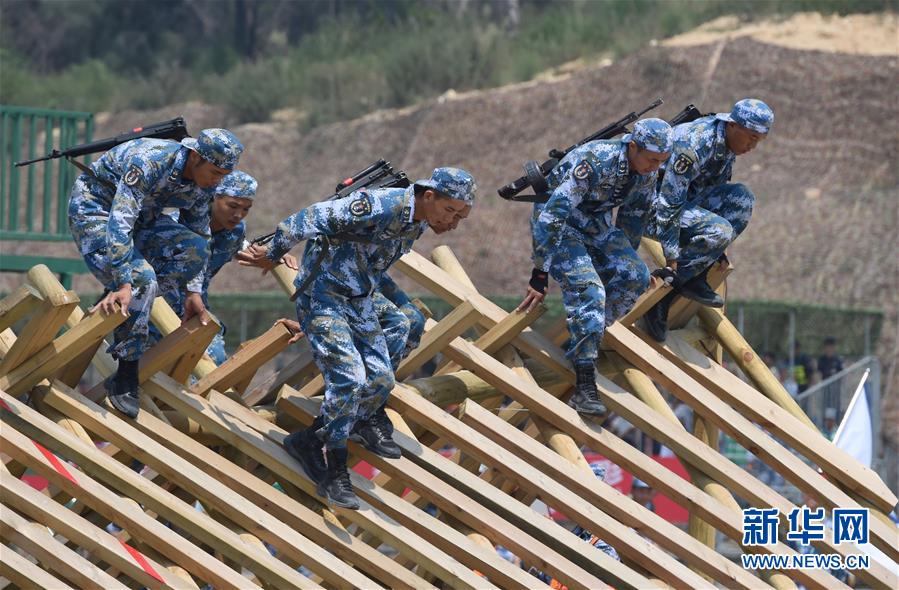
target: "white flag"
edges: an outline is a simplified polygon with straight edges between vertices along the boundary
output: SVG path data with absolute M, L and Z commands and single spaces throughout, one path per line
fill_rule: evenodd
M 873 439 L 871 415 L 865 389 L 865 385 L 870 369 L 866 370 L 857 388 L 834 438 L 834 444 L 855 458 L 869 469 L 872 465 L 873 451 Z

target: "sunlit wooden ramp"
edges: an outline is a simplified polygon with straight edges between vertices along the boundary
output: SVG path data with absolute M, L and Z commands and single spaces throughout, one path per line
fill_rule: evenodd
M 386 461 L 350 443 L 352 462 L 366 461 L 378 470 L 373 480 L 352 474 L 363 507 L 355 512 L 327 506 L 281 444 L 288 431 L 310 422 L 320 406 L 323 383 L 304 340 L 295 346 L 300 355 L 277 372 L 249 387 L 260 367 L 286 349 L 290 334 L 279 324 L 247 342 L 220 368 L 202 354 L 219 324 L 182 323 L 160 298 L 151 318 L 164 336 L 141 360 L 142 410 L 137 420 L 125 419 L 105 404 L 102 379 L 115 369 L 105 344 L 124 315 L 87 314 L 76 294 L 65 290 L 44 266 L 32 268 L 25 284 L 0 302 L 0 441 L 2 445 L 0 574 L 8 588 L 458 588 L 541 588 L 545 585 L 495 552 L 498 543 L 569 588 L 795 588 L 797 583 L 820 590 L 845 587 L 825 571 L 748 571 L 715 550 L 716 531 L 740 544 L 743 526 L 738 501 L 787 513 L 794 504 L 716 452 L 718 433 L 723 430 L 822 505 L 871 508 L 871 542 L 893 561 L 899 559 L 896 531 L 883 516 L 898 501 L 879 478 L 823 438 L 720 312 L 675 300 L 669 320 L 674 329 L 664 347 L 648 340 L 634 323 L 665 291 L 654 287 L 606 334 L 598 384 L 609 408 L 676 452 L 691 477 L 684 480 L 594 423 L 582 419 L 564 403 L 575 377 L 555 340 L 531 327 L 543 310 L 509 314 L 478 293 L 451 252 L 442 246 L 428 259 L 411 252 L 396 265 L 422 288 L 444 299 L 454 308 L 439 321 L 429 320 L 422 343 L 401 365 L 389 410 L 404 457 Z M 687 509 L 692 517 L 686 533 L 595 478 L 582 453 L 588 450 L 602 454 Z M 538 498 L 615 547 L 623 560 L 617 562 L 530 508 Z M 874 565 L 855 574 L 871 588 L 897 588 L 899 581 L 889 569 Z M 694 408 L 695 432 L 684 430 L 656 385 Z M 747 385 L 718 364 L 726 350 L 753 381 Z M 434 377 L 411 379 L 418 368 L 436 357 L 439 369 Z M 820 544 L 822 553 L 859 553 L 853 544 Z M 794 553 L 782 540 L 778 545 L 751 549 L 772 555 Z M 291 291 L 292 273 L 282 266 L 274 274 L 285 291 Z M 23 480 L 36 474 L 50 483 L 42 493 Z M 716 268 L 709 276 L 722 290 L 729 268 Z M 449 458 L 437 451 L 448 444 L 458 450 Z M 82 383 L 91 363 L 96 383 Z M 658 244 L 646 243 L 647 257 L 657 255 Z

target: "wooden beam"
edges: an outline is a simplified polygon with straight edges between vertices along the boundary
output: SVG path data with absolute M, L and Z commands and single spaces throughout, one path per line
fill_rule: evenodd
M 621 325 L 630 325 L 645 314 L 650 309 L 670 292 L 671 288 L 658 279 L 653 276 L 650 288 L 638 298 L 633 307 L 622 317 L 617 320 Z
M 672 302 L 669 312 L 668 321 L 669 329 L 672 330 L 683 328 L 699 311 L 704 306 L 701 304 L 683 297 L 678 297 Z M 733 270 L 733 267 L 728 263 L 714 263 L 707 274 L 707 283 L 724 298 L 726 298 L 726 279 Z
M 198 347 L 205 348 L 220 328 L 219 324 L 212 318 L 204 327 L 199 317 L 194 317 L 185 324 L 181 325 L 146 351 L 140 360 L 138 380 L 142 383 L 157 372 L 170 370 L 177 361 L 183 356 Z M 105 382 L 100 382 L 88 391 L 85 395 L 92 401 L 98 401 L 106 395 Z
M 123 321 L 126 317 L 118 311 L 108 315 L 100 311 L 88 316 L 81 322 L 45 346 L 7 374 L 0 377 L 0 389 L 14 395 L 22 394 L 44 379 L 54 374 L 67 363 L 88 349 Z
M 518 312 L 514 311 L 507 314 L 505 318 L 498 322 L 475 341 L 476 346 L 489 354 L 494 354 L 514 340 L 523 330 L 527 328 L 546 312 L 546 306 L 541 305 L 529 312 Z M 450 362 L 439 369 L 435 374 L 443 375 L 458 371 L 459 367 L 454 363 Z
M 157 328 L 164 337 L 168 336 L 182 325 L 181 320 L 162 297 L 157 297 L 154 301 L 151 310 L 150 320 Z M 205 352 L 207 346 L 202 348 L 198 346 L 190 351 L 191 356 L 178 363 L 172 370 L 172 377 L 180 381 L 186 381 L 187 377 L 180 379 L 198 349 L 203 352 L 191 369 L 193 374 L 200 378 L 205 376 L 216 368 L 216 364 Z
M 74 391 L 54 388 L 47 393 L 44 401 L 58 410 L 76 418 L 91 430 L 143 463 L 151 467 L 164 477 L 216 511 L 220 512 L 244 530 L 256 532 L 279 550 L 321 574 L 332 584 L 340 588 L 366 587 L 374 583 L 333 558 L 314 543 L 229 488 L 218 484 L 216 480 L 170 450 L 134 428 L 129 421 L 118 419 Z M 267 560 L 261 560 L 258 566 L 244 559 L 240 563 L 269 582 L 285 583 L 289 577 L 266 564 Z M 221 550 L 233 559 L 240 559 L 241 555 Z M 314 587 L 292 580 L 300 587 Z
M 844 451 L 809 429 L 798 419 L 720 365 L 716 363 L 677 337 L 669 337 L 664 345 L 646 341 L 656 350 L 727 404 L 749 419 L 766 429 L 812 461 L 838 482 L 873 503 L 882 511 L 890 512 L 899 500 L 874 471 L 862 465 Z
M 721 344 L 739 367 L 753 382 L 762 393 L 803 423 L 812 431 L 819 432 L 817 428 L 770 370 L 721 310 L 703 307 L 699 311 L 699 317 L 702 323 Z
M 315 364 L 312 352 L 306 339 L 302 339 L 295 345 L 299 350 L 299 355 L 278 371 L 274 372 L 270 377 L 242 397 L 246 406 L 252 406 L 270 401 L 277 393 L 283 385 L 289 385 L 296 388 L 303 380 L 311 377 L 319 371 Z
M 137 561 L 132 548 L 128 548 L 117 539 L 105 531 L 96 527 L 80 516 L 53 501 L 27 484 L 17 479 L 9 478 L 0 478 L 0 487 L 3 491 L 3 502 L 38 522 L 52 529 L 88 551 L 96 559 L 101 559 L 143 585 L 152 589 L 172 588 L 190 590 L 190 586 L 166 570 L 162 565 L 147 557 L 138 555 L 145 560 L 146 566 Z
M 216 411 L 205 399 L 182 391 L 166 376 L 158 375 L 149 381 L 146 388 L 149 393 L 198 422 L 203 428 L 215 433 L 226 442 L 266 467 L 282 481 L 287 481 L 310 495 L 316 495 L 315 486 L 280 445 L 224 413 Z M 446 552 L 407 530 L 370 503 L 366 497 L 385 502 L 399 510 L 406 511 L 414 510 L 405 501 L 394 495 L 374 489 L 371 483 L 357 474 L 350 473 L 353 484 L 362 495 L 360 510 L 334 509 L 339 515 L 367 530 L 371 530 L 400 552 L 414 557 L 421 567 L 435 574 L 442 580 L 456 587 L 473 590 L 485 587 L 484 580 L 478 577 Z M 415 509 L 410 518 L 424 519 L 439 530 L 446 528 L 444 538 L 452 539 L 457 533 L 444 524 Z M 463 537 L 465 545 L 471 543 Z
M 394 266 L 421 285 L 430 290 L 454 306 L 459 304 L 465 299 L 470 300 L 483 313 L 478 323 L 488 329 L 506 317 L 507 312 L 478 293 L 462 284 L 440 268 L 412 250 L 401 258 Z M 574 382 L 574 374 L 569 362 L 551 341 L 532 329 L 524 329 L 513 341 L 514 346 L 530 357 L 563 375 L 569 381 Z
M 22 460 L 24 451 L 29 448 L 38 451 L 18 430 L 23 431 L 55 452 L 76 462 L 84 472 L 71 476 L 77 484 L 64 477 L 60 479 L 50 472 L 57 472 L 53 466 L 46 468 L 47 460 L 42 454 L 36 463 L 45 477 L 55 479 L 55 483 L 99 512 L 108 511 L 104 515 L 135 534 L 128 524 L 137 520 L 120 509 L 119 514 L 109 514 L 106 501 L 102 505 L 87 494 L 88 484 L 84 481 L 86 473 L 100 478 L 129 497 L 133 498 L 163 518 L 177 523 L 183 530 L 254 572 L 265 580 L 289 587 L 313 588 L 317 586 L 281 562 L 271 557 L 260 556 L 245 545 L 234 533 L 139 475 L 96 449 L 89 447 L 58 426 L 5 393 L 0 393 L 10 410 L 4 413 L 4 420 L 14 428 L 3 427 L 0 437 L 11 446 L 10 451 L 4 451 Z M 251 586 L 244 577 L 237 575 L 242 581 L 236 584 L 220 563 L 215 571 L 204 571 L 199 577 L 212 581 L 204 576 L 214 576 L 223 587 L 244 588 Z M 107 412 L 97 407 L 95 412 L 111 417 Z M 121 500 L 116 499 L 111 504 L 122 505 Z M 32 457 L 28 457 L 32 463 L 28 466 L 36 467 Z M 95 489 L 96 494 L 104 493 Z M 184 544 L 183 537 L 179 543 Z
M 6 545 L 0 545 L 0 574 L 21 589 L 52 590 L 74 590 L 71 586 L 56 577 L 37 564 L 33 563 Z
M 16 323 L 23 318 L 33 314 L 41 304 L 43 299 L 37 290 L 33 287 L 27 284 L 23 284 L 0 301 L 0 332 L 12 327 Z
M 193 393 L 204 395 L 213 389 L 223 392 L 244 379 L 248 373 L 252 375 L 261 366 L 270 360 L 287 347 L 287 343 L 292 336 L 289 330 L 282 324 L 276 324 L 260 336 L 247 343 L 245 347 L 234 354 L 224 363 L 199 381 L 190 388 Z
M 488 438 L 458 420 L 448 418 L 446 413 L 400 386 L 393 391 L 389 403 L 400 412 L 433 431 L 482 463 L 491 466 L 504 476 L 511 478 L 541 497 L 545 502 L 562 510 L 568 517 L 592 532 L 601 536 L 621 553 L 674 587 L 695 587 L 703 583 L 702 579 L 648 541 L 581 498 Z M 629 579 L 615 571 L 616 562 L 600 551 L 595 558 L 603 569 L 621 578 L 605 580 L 615 586 L 624 584 L 638 588 L 646 581 Z M 753 585 L 742 583 L 737 579 L 731 579 L 730 583 L 748 590 Z
M 79 299 L 74 292 L 70 291 L 60 294 L 55 294 L 51 297 L 44 298 L 38 308 L 18 334 L 18 338 L 0 362 L 0 374 L 6 374 L 23 362 L 36 352 L 51 343 L 64 324 L 72 309 L 78 305 Z
M 424 334 L 418 347 L 413 351 L 400 363 L 395 376 L 397 381 L 401 381 L 413 373 L 439 353 L 450 341 L 464 333 L 476 323 L 480 314 L 474 305 L 468 301 L 464 301 Z
M 569 434 L 579 443 L 597 451 L 646 482 L 688 510 L 697 512 L 705 520 L 739 543 L 743 537 L 740 515 L 726 508 L 719 502 L 670 471 L 661 467 L 648 456 L 596 425 L 585 421 L 566 404 L 536 386 L 522 379 L 508 368 L 467 342 L 457 338 L 445 352 L 456 361 L 499 389 L 560 430 Z M 598 383 L 608 406 L 612 404 L 614 395 L 622 396 L 612 409 L 621 409 L 627 419 L 654 436 L 656 430 L 648 431 L 646 420 L 659 421 L 658 432 L 671 435 L 675 430 L 663 424 L 665 419 L 641 403 L 628 393 L 614 384 L 600 377 Z M 678 447 L 668 443 L 672 436 L 658 438 L 678 454 L 682 448 L 693 448 L 704 456 L 713 455 L 723 461 L 720 456 L 688 434 L 682 433 L 688 440 L 678 439 Z M 781 542 L 779 545 L 759 547 L 761 553 L 796 553 Z M 796 570 L 797 577 L 808 572 Z M 886 574 L 884 569 L 880 567 L 878 574 Z M 741 478 L 747 474 L 739 469 Z
M 603 375 L 634 393 L 641 401 L 664 417 L 675 429 L 686 430 L 654 384 L 643 372 L 628 363 L 614 352 L 608 352 L 604 361 L 600 362 L 600 370 Z M 709 477 L 686 461 L 682 461 L 691 481 L 699 488 L 735 512 L 740 512 L 742 508 L 726 488 Z M 773 570 L 764 570 L 759 572 L 767 582 L 779 590 L 796 590 L 796 584 L 786 575 Z M 814 580 L 806 582 L 807 586 L 814 588 L 822 587 Z M 687 335 L 688 331 L 680 330 L 669 333 Z M 691 519 L 700 517 L 691 515 Z
M 625 327 L 612 325 L 606 332 L 606 337 L 618 353 L 664 386 L 676 396 L 693 408 L 696 413 L 705 417 L 770 465 L 776 465 L 785 477 L 827 506 L 853 507 L 858 505 L 848 495 L 789 452 L 736 411 L 717 398 Z M 730 488 L 756 506 L 769 506 L 778 508 L 784 518 L 795 506 L 784 497 L 759 482 L 749 474 L 693 438 L 650 423 L 656 418 L 625 408 L 623 415 L 630 421 L 673 450 L 695 466 Z M 872 542 L 888 555 L 899 555 L 899 542 L 894 529 L 890 530 L 879 520 L 873 519 L 870 525 Z M 846 544 L 836 545 L 824 542 L 817 542 L 826 549 L 848 554 Z M 883 571 L 887 578 L 899 583 L 899 579 Z M 871 570 L 866 570 L 862 575 L 870 574 Z
M 309 536 L 310 540 L 377 579 L 381 580 L 390 587 L 408 589 L 421 587 L 421 579 L 402 568 L 398 568 L 389 558 L 366 545 L 355 542 L 353 537 L 335 527 L 335 519 L 326 519 L 323 514 L 312 509 L 312 501 L 302 503 L 278 491 L 264 481 L 243 470 L 217 453 L 193 441 L 191 437 L 172 430 L 152 417 L 141 414 L 133 424 L 140 431 L 171 450 L 227 487 L 261 507 L 288 526 Z M 226 396 L 213 392 L 209 396 L 210 405 L 218 410 L 224 409 L 230 414 L 240 413 L 236 418 L 246 420 L 255 416 L 253 410 L 241 406 Z M 349 579 L 362 580 L 361 576 Z
M 100 569 L 83 557 L 60 542 L 51 535 L 47 528 L 23 518 L 9 508 L 0 511 L 0 530 L 6 540 L 23 548 L 36 558 L 46 567 L 55 571 L 81 588 L 92 590 L 118 589 L 127 590 L 126 586 Z
M 407 436 L 395 434 L 395 438 L 404 450 L 406 457 L 394 460 L 386 460 L 368 452 L 351 442 L 352 451 L 399 483 L 416 491 L 428 502 L 432 502 L 445 514 L 483 535 L 496 540 L 528 562 L 553 575 L 572 589 L 589 590 L 606 586 L 598 575 L 609 563 L 593 563 L 596 556 L 592 548 L 560 529 L 552 537 L 553 543 L 541 542 L 523 529 L 514 525 L 454 487 L 454 483 L 442 479 L 448 466 L 466 474 L 468 483 L 505 502 L 511 501 L 476 476 L 463 471 L 438 453 L 420 445 Z M 491 580 L 504 585 L 518 586 L 535 584 L 523 570 L 497 569 L 495 559 L 486 560 L 488 570 L 481 562 L 471 562 L 467 564 L 488 576 Z M 304 423 L 310 423 L 319 410 L 317 402 L 299 396 L 285 396 L 284 409 Z M 401 523 L 435 543 L 439 542 L 428 522 L 409 520 L 399 514 L 395 516 Z M 561 546 L 574 546 L 592 567 L 582 566 L 556 551 L 552 546 L 558 544 L 558 537 L 571 542 Z M 524 506 L 520 506 L 520 512 L 527 515 L 531 522 L 540 523 L 540 516 Z M 490 556 L 494 559 L 496 555 L 491 544 Z M 547 528 L 541 524 L 538 528 Z
M 743 586 L 751 588 L 759 586 L 759 580 L 711 549 L 697 542 L 680 529 L 595 477 L 592 472 L 587 473 L 568 463 L 558 461 L 557 455 L 536 441 L 475 403 L 468 400 L 460 409 L 460 420 L 519 458 L 545 473 L 560 484 L 606 512 L 626 527 L 630 527 L 682 559 L 689 565 L 694 565 L 713 577 L 727 587 Z

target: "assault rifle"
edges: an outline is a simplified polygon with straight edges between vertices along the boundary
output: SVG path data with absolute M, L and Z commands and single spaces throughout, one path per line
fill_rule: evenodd
M 18 167 L 29 165 L 38 162 L 64 157 L 75 164 L 72 159 L 84 155 L 107 151 L 120 144 L 134 139 L 143 138 L 171 139 L 178 141 L 189 136 L 183 116 L 169 120 L 135 128 L 128 132 L 113 137 L 71 147 L 61 151 L 54 149 L 45 156 L 30 160 L 16 162 L 14 165 Z
M 380 159 L 372 164 L 338 183 L 335 189 L 335 193 L 323 200 L 335 200 L 346 196 L 355 191 L 365 188 L 373 189 L 384 188 L 405 188 L 409 186 L 410 182 L 404 171 L 395 171 L 390 162 Z M 275 231 L 252 239 L 251 244 L 258 245 L 268 244 L 274 237 Z
M 498 191 L 499 196 L 509 201 L 543 203 L 549 199 L 549 189 L 547 181 L 547 176 L 566 155 L 578 147 L 592 141 L 612 138 L 629 132 L 628 126 L 636 121 L 646 113 L 663 104 L 663 100 L 659 98 L 641 111 L 637 112 L 632 112 L 564 150 L 553 149 L 548 152 L 549 159 L 539 165 L 537 161 L 529 161 L 524 164 L 525 175 L 502 187 Z M 703 116 L 694 105 L 690 104 L 669 121 L 672 126 L 691 121 Z M 529 187 L 533 189 L 534 194 L 519 194 Z

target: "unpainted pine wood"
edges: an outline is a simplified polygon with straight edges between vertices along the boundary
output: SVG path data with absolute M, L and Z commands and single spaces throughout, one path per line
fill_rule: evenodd
M 739 513 L 735 513 L 707 494 L 699 490 L 669 470 L 662 468 L 651 458 L 592 423 L 584 420 L 572 409 L 548 393 L 526 382 L 496 360 L 464 341 L 456 339 L 446 351 L 457 362 L 521 403 L 549 423 L 572 436 L 579 444 L 588 446 L 652 485 L 656 489 L 687 509 L 701 514 L 702 518 L 738 542 L 742 540 L 742 524 Z M 639 408 L 639 415 L 655 413 L 613 383 L 598 379 L 606 399 L 615 391 L 627 396 L 627 401 L 620 404 L 623 408 Z M 761 553 L 792 553 L 784 543 L 773 546 L 759 547 Z M 694 440 L 682 441 L 686 447 L 701 444 Z M 661 431 L 670 430 L 662 426 Z
M 36 352 L 51 343 L 64 324 L 74 307 L 78 305 L 79 299 L 74 292 L 69 291 L 49 298 L 44 298 L 38 308 L 18 334 L 18 338 L 0 362 L 0 374 L 8 373 L 22 363 Z
M 161 581 L 146 571 L 125 548 L 120 541 L 107 532 L 93 525 L 82 517 L 65 508 L 20 480 L 9 478 L 0 478 L 0 487 L 3 491 L 3 501 L 30 518 L 54 530 L 79 546 L 89 551 L 94 559 L 101 559 L 143 585 L 152 589 L 174 588 L 184 590 L 190 590 L 190 586 L 169 572 L 160 564 L 145 556 L 149 565 L 162 579 Z
M 424 334 L 418 347 L 413 351 L 400 363 L 395 376 L 397 381 L 401 381 L 412 374 L 439 353 L 449 341 L 463 334 L 477 322 L 480 313 L 474 305 L 468 301 L 464 301 Z
M 134 499 L 211 547 L 247 566 L 267 580 L 280 578 L 279 584 L 303 587 L 316 587 L 276 560 L 263 559 L 250 550 L 230 531 L 131 470 L 94 448 L 89 447 L 63 429 L 6 394 L 0 394 L 8 406 L 12 408 L 15 420 L 6 412 L 4 419 L 15 427 L 4 427 L 0 433 L 5 452 L 24 462 L 55 484 L 135 535 L 152 531 L 155 541 L 152 545 L 181 565 L 201 568 L 191 572 L 219 587 L 238 589 L 253 587 L 246 579 L 217 561 L 200 558 L 194 550 L 202 552 L 198 547 L 184 542 L 184 538 L 179 535 L 174 543 L 158 543 L 167 536 L 155 527 L 160 522 L 147 523 L 143 511 L 128 508 L 123 498 L 94 481 L 92 477 L 100 478 L 130 499 Z M 18 429 L 24 429 L 29 437 L 34 437 L 50 449 L 76 462 L 82 470 L 73 475 L 77 485 L 61 475 Z M 176 534 L 163 526 L 168 533 Z
M 484 464 L 492 466 L 505 476 L 529 487 L 531 492 L 538 493 L 544 501 L 557 507 L 588 530 L 601 535 L 623 555 L 627 556 L 668 583 L 678 587 L 691 587 L 702 583 L 702 579 L 658 548 L 592 505 L 492 441 L 458 420 L 449 418 L 447 414 L 402 387 L 396 387 L 388 403 L 417 422 L 423 423 Z M 604 570 L 614 571 L 599 555 Z M 626 578 L 609 582 L 617 585 L 625 582 Z M 752 586 L 742 585 L 747 589 Z
M 311 541 L 229 488 L 218 485 L 216 480 L 175 453 L 134 428 L 130 422 L 112 416 L 73 390 L 52 389 L 45 398 L 46 403 L 87 425 L 90 429 L 153 469 L 170 481 L 246 530 L 257 531 L 281 551 L 323 574 L 331 583 L 343 588 L 357 587 L 373 583 L 332 558 Z M 246 560 L 246 547 L 241 543 L 242 553 L 223 547 L 219 550 L 255 573 L 268 583 L 285 584 L 289 580 L 300 587 L 312 587 L 294 575 L 286 575 L 277 560 L 269 561 L 270 555 L 254 560 Z
M 44 299 L 35 288 L 27 284 L 23 284 L 0 301 L 0 332 L 12 327 L 14 324 L 23 318 L 31 315 L 36 311 Z
M 215 411 L 205 399 L 182 392 L 167 376 L 159 375 L 149 381 L 146 390 L 177 410 L 189 416 L 211 432 L 218 434 L 226 442 L 265 466 L 282 481 L 287 481 L 310 495 L 315 495 L 315 486 L 302 471 L 296 461 L 287 454 L 280 445 L 238 421 L 225 419 L 227 415 Z M 441 548 L 436 547 L 401 526 L 362 498 L 360 510 L 334 509 L 336 513 L 363 528 L 374 531 L 397 550 L 414 556 L 423 568 L 438 575 L 441 580 L 456 587 L 475 589 L 484 587 L 484 582 Z M 405 501 L 384 491 L 380 499 L 393 505 L 406 504 L 405 510 L 409 509 Z M 355 477 L 351 474 L 354 486 L 359 487 L 363 482 L 359 481 L 360 477 Z M 432 518 L 434 526 L 447 526 Z M 419 518 L 431 518 L 420 513 Z M 454 533 L 451 528 L 447 534 Z
M 0 531 L 5 539 L 21 547 L 40 561 L 43 566 L 54 571 L 77 586 L 88 590 L 127 589 L 125 585 L 110 576 L 83 557 L 54 538 L 47 528 L 22 517 L 12 510 L 4 507 L 0 512 Z
M 126 318 L 119 310 L 108 315 L 99 311 L 88 316 L 76 326 L 68 330 L 28 358 L 9 373 L 0 377 L 0 388 L 12 395 L 19 395 L 27 391 L 44 379 L 54 374 L 67 363 L 78 356 L 104 337 Z
M 190 388 L 193 393 L 204 395 L 213 389 L 223 392 L 245 379 L 248 374 L 251 378 L 256 370 L 286 348 L 288 342 L 292 336 L 289 330 L 282 324 L 275 324 L 259 337 L 247 343 L 245 347 L 234 354 L 224 363 L 199 381 Z
M 612 325 L 606 332 L 606 338 L 618 353 L 663 385 L 677 397 L 692 407 L 697 414 L 705 417 L 782 474 L 789 481 L 814 497 L 826 507 L 858 507 L 857 503 L 844 492 L 782 446 L 735 410 L 716 397 L 695 380 L 682 371 L 656 350 L 625 327 Z M 683 457 L 713 478 L 729 486 L 734 492 L 758 506 L 776 507 L 786 516 L 795 505 L 716 452 L 701 445 L 696 448 L 684 448 Z M 875 518 L 870 521 L 871 542 L 894 559 L 899 560 L 899 539 L 894 528 Z M 657 431 L 650 435 L 674 449 L 674 445 L 664 438 L 671 435 L 683 438 L 681 433 L 650 427 Z M 649 425 L 635 415 L 631 423 Z M 835 549 L 846 551 L 844 543 Z
M 411 250 L 393 266 L 455 307 L 465 299 L 472 301 L 483 313 L 479 320 L 479 324 L 488 329 L 506 317 L 507 312 L 475 291 L 467 287 L 416 252 Z M 514 346 L 530 357 L 558 372 L 573 383 L 574 374 L 567 359 L 553 346 L 551 341 L 535 330 L 529 328 L 522 331 L 513 341 Z
M 390 482 L 402 485 L 401 490 L 408 486 L 422 497 L 422 503 L 432 502 L 445 514 L 452 518 L 446 524 L 451 525 L 455 519 L 481 534 L 496 540 L 518 555 L 562 580 L 572 589 L 587 590 L 604 586 L 603 581 L 597 576 L 606 562 L 592 566 L 592 572 L 555 550 L 552 544 L 537 540 L 525 530 L 510 523 L 457 489 L 452 481 L 445 481 L 440 474 L 447 473 L 445 464 L 452 463 L 434 451 L 427 450 L 408 437 L 395 432 L 394 437 L 405 451 L 405 456 L 399 459 L 387 460 L 370 453 L 351 441 L 350 447 L 353 452 L 392 478 Z M 521 577 L 520 570 L 511 570 L 500 562 L 504 569 L 496 570 L 496 552 L 491 550 L 487 563 L 468 562 L 469 566 L 485 574 L 493 581 L 500 583 L 496 576 L 504 575 L 504 584 L 518 585 L 529 582 L 527 575 Z M 289 404 L 288 409 L 296 418 L 308 424 L 318 412 L 318 405 L 313 401 L 297 396 L 284 397 Z M 398 514 L 396 518 L 406 526 L 425 537 L 435 535 L 426 521 L 409 520 Z M 578 543 L 577 537 L 561 538 L 584 552 L 587 562 L 596 557 L 589 546 Z M 480 489 L 490 488 L 488 484 L 471 475 L 468 480 Z M 539 515 L 521 505 L 522 512 L 530 512 L 529 517 L 539 523 Z M 470 534 L 454 526 L 461 536 Z M 558 529 L 559 537 L 566 531 Z M 493 498 L 502 498 L 501 494 L 495 494 Z
M 460 410 L 460 420 L 516 456 L 542 471 L 573 492 L 605 511 L 623 525 L 633 529 L 685 561 L 689 565 L 696 565 L 728 587 L 735 583 L 745 585 L 759 581 L 714 551 L 698 543 L 675 526 L 595 477 L 592 472 L 588 473 L 567 462 L 561 462 L 551 450 L 473 402 L 468 400 Z
M 39 565 L 32 562 L 5 544 L 0 546 L 0 574 L 21 589 L 38 590 L 73 590 L 72 587 L 47 571 Z
M 670 336 L 663 346 L 652 346 L 723 401 L 785 442 L 812 461 L 838 482 L 877 505 L 882 510 L 890 510 L 899 500 L 876 474 L 830 442 L 804 426 L 802 422 L 720 365 L 708 358 L 679 338 Z

